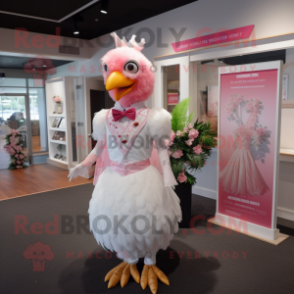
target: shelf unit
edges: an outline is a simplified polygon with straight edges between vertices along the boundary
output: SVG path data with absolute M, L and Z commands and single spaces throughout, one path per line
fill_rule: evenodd
M 71 132 L 70 104 L 74 96 L 73 77 L 63 77 L 51 79 L 46 81 L 46 94 L 47 116 L 48 133 L 49 149 L 49 157 L 47 160 L 48 163 L 57 167 L 68 170 L 73 165 L 71 160 L 72 156 Z M 57 114 L 53 113 L 55 110 L 55 103 L 52 98 L 56 95 L 59 95 L 62 100 L 62 114 Z M 56 118 L 65 118 L 65 128 L 52 127 L 53 123 Z M 65 132 L 65 140 L 61 141 L 52 139 L 54 134 L 56 131 Z M 66 160 L 55 159 L 56 154 L 62 155 Z M 60 152 L 57 147 L 62 144 L 62 149 Z

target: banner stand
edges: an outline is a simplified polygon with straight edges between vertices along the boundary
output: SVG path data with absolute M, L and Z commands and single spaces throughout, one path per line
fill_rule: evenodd
M 231 218 L 224 215 L 218 214 L 217 214 L 213 217 L 206 221 L 210 223 L 224 228 L 230 230 L 249 236 L 276 246 L 280 244 L 288 238 L 289 238 L 289 235 L 287 235 L 280 233 L 278 229 L 277 229 L 273 231 L 270 229 L 266 229 L 265 233 L 269 234 L 269 235 L 273 233 L 275 235 L 275 239 L 271 239 L 269 238 L 263 237 L 263 234 L 261 232 L 264 228 L 247 222 L 248 230 L 235 228 L 236 227 L 229 224 L 233 224 L 237 220 L 235 218 Z M 220 219 L 224 219 L 226 220 L 225 224 L 220 222 Z M 250 232 L 253 231 L 259 231 L 258 235 Z M 255 227 L 255 230 L 252 228 Z
M 218 72 L 219 78 L 218 140 L 217 195 L 217 206 L 215 216 L 208 220 L 208 225 L 214 224 L 230 230 L 238 232 L 274 245 L 278 245 L 287 239 L 289 235 L 281 234 L 277 228 L 277 205 L 279 174 L 280 130 L 282 67 L 281 60 L 261 63 L 220 67 Z

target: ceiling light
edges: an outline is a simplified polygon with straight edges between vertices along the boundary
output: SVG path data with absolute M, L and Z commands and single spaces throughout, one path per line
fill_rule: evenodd
M 98 18 L 96 18 L 95 21 L 98 22 Z
M 109 0 L 101 0 L 101 5 L 100 9 L 101 13 L 107 14 L 108 10 L 108 8 Z
M 80 33 L 78 27 L 78 16 L 74 16 L 72 19 L 72 25 L 73 33 L 74 35 L 78 35 Z

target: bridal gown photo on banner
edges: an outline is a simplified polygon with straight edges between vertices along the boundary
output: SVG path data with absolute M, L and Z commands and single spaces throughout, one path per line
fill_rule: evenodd
M 240 67 L 237 72 L 230 72 L 230 67 L 220 70 L 219 108 L 218 151 L 218 213 L 224 215 L 238 219 L 242 219 L 254 224 L 268 228 L 272 228 L 272 218 L 277 190 L 276 182 L 277 178 L 279 145 L 279 115 L 280 107 L 279 90 L 281 61 L 252 64 Z
M 248 101 L 239 95 L 233 95 L 228 99 L 227 106 L 227 113 L 230 123 L 234 123 L 236 126 L 233 136 L 235 150 L 225 166 L 220 172 L 219 178 L 225 192 L 235 195 L 233 196 L 262 195 L 268 188 L 254 160 L 250 147 L 254 148 L 258 150 L 269 135 L 269 131 L 265 128 L 257 125 L 258 120 L 263 108 L 262 102 L 256 98 Z M 245 124 L 242 120 L 242 112 L 245 111 L 249 115 Z

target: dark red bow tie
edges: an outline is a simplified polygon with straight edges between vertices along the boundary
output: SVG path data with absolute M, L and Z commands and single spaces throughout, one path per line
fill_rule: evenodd
M 125 117 L 125 116 L 132 120 L 135 120 L 136 116 L 136 110 L 135 108 L 131 108 L 125 111 L 120 111 L 116 109 L 112 109 L 112 114 L 115 121 L 117 121 L 123 117 Z

